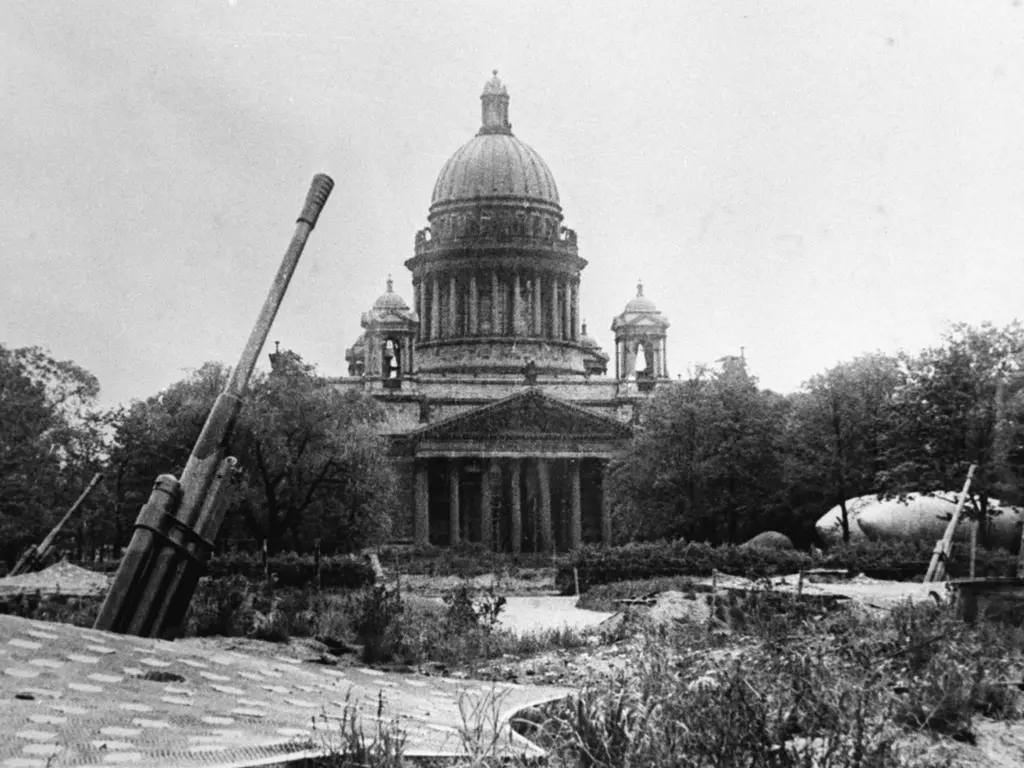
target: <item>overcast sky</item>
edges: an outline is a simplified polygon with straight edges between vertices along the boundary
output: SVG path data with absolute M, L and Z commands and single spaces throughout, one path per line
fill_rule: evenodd
M 827 366 L 870 350 L 916 349 L 933 344 L 950 321 L 1005 323 L 1024 313 L 1024 11 L 1019 0 L 958 2 L 685 1 L 401 2 L 14 0 L 0 6 L 0 344 L 44 346 L 98 375 L 104 404 L 149 396 L 209 359 L 235 363 L 287 244 L 313 173 L 330 173 L 338 184 L 307 247 L 270 339 L 297 351 L 327 374 L 345 373 L 344 350 L 360 334 L 359 318 L 394 274 L 396 290 L 412 302 L 408 260 L 440 167 L 479 127 L 479 94 L 494 67 L 508 87 L 513 132 L 543 156 L 556 177 L 567 225 L 577 230 L 584 269 L 581 308 L 592 336 L 613 353 L 610 324 L 643 278 L 648 296 L 669 316 L 668 364 L 672 376 L 743 347 L 762 385 L 787 392 Z

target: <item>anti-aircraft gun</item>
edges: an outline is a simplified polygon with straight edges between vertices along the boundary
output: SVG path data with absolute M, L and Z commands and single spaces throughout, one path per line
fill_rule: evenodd
M 327 175 L 315 175 L 292 239 L 237 366 L 233 370 L 223 392 L 217 398 L 180 478 L 167 474 L 158 476 L 149 499 L 140 511 L 130 545 L 123 556 L 113 582 L 93 627 L 97 629 L 142 636 L 174 638 L 179 630 L 222 523 L 231 490 L 237 479 L 237 460 L 227 455 L 228 441 L 240 411 L 247 385 L 308 237 L 335 183 Z
M 12 576 L 20 575 L 37 570 L 43 565 L 51 551 L 57 537 L 73 515 L 103 478 L 103 473 L 96 473 L 78 498 L 61 519 L 39 545 L 30 545 L 25 551 L 14 567 L 7 575 Z

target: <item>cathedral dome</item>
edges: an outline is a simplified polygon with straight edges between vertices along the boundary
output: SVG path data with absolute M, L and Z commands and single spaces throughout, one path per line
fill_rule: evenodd
M 479 202 L 533 201 L 559 207 L 559 198 L 556 183 L 550 170 L 539 154 L 513 135 L 508 120 L 508 95 L 495 70 L 494 77 L 486 84 L 482 96 L 482 125 L 478 134 L 454 153 L 442 168 L 434 186 L 430 208 L 448 203 Z
M 593 337 L 588 334 L 585 320 L 582 324 L 581 334 L 579 340 L 580 344 L 585 347 L 595 349 L 600 348 L 597 342 Z
M 637 288 L 637 296 L 627 302 L 624 312 L 629 314 L 636 313 L 656 313 L 658 311 L 653 301 L 643 295 L 643 287 L 642 283 L 638 283 Z
M 373 310 L 408 310 L 409 307 L 399 294 L 395 293 L 393 289 L 393 281 L 389 275 L 386 285 L 386 292 L 377 298 L 373 305 Z

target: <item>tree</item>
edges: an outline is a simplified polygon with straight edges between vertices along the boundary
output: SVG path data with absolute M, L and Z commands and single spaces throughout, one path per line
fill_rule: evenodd
M 688 381 L 661 387 L 644 410 L 638 433 L 624 457 L 613 465 L 610 489 L 616 511 L 619 537 L 649 539 L 681 536 L 717 542 L 739 542 L 762 526 L 767 516 L 778 515 L 782 487 L 781 426 L 787 406 L 785 399 L 769 391 L 760 391 L 741 358 L 727 358 L 720 373 L 702 369 Z
M 1021 452 L 1024 405 L 1021 396 L 1020 360 L 1024 350 L 1024 326 L 1017 322 L 1000 329 L 988 323 L 975 327 L 965 324 L 954 325 L 945 335 L 941 346 L 929 348 L 915 356 L 903 355 L 906 381 L 896 394 L 893 411 L 894 427 L 888 447 L 886 468 L 878 475 L 885 491 L 896 494 L 913 490 L 926 491 L 959 489 L 971 464 L 979 465 L 972 488 L 983 516 L 988 510 L 988 497 L 1017 501 L 1020 493 Z
M 248 502 L 238 509 L 255 538 L 266 538 L 273 548 L 281 545 L 287 531 L 297 552 L 318 538 L 327 549 L 353 550 L 382 539 L 390 529 L 390 509 L 394 502 L 394 478 L 386 457 L 387 437 L 381 434 L 385 413 L 373 399 L 356 392 L 340 392 L 293 353 L 280 353 L 274 372 L 255 381 L 252 395 L 243 412 L 244 460 L 249 469 Z
M 0 344 L 0 539 L 3 543 L 1 554 L 9 563 L 16 559 L 25 546 L 42 538 L 79 493 L 104 460 L 106 447 L 106 425 L 103 415 L 95 411 L 95 401 L 99 391 L 98 381 L 93 375 L 73 362 L 57 360 L 39 347 L 9 349 Z M 80 520 L 91 514 L 102 494 L 96 492 L 82 509 Z
M 889 414 L 894 395 L 903 380 L 897 358 L 875 353 L 842 363 L 815 376 L 805 383 L 801 392 L 789 397 L 792 406 L 786 429 L 786 443 L 788 447 L 787 480 L 792 498 L 798 508 L 810 506 L 820 515 L 822 507 L 840 505 L 844 541 L 849 541 L 850 532 L 846 500 L 876 491 L 876 474 L 882 469 Z
M 285 350 L 272 354 L 274 372 L 254 376 L 228 450 L 240 459 L 243 471 L 242 489 L 229 507 L 222 535 L 240 529 L 257 541 L 266 539 L 271 549 L 280 549 L 288 535 L 297 551 L 320 539 L 327 550 L 357 548 L 386 534 L 394 483 L 386 457 L 387 438 L 380 434 L 384 413 L 370 397 L 339 391 L 294 353 Z M 227 381 L 228 369 L 219 363 L 207 363 L 185 380 L 144 401 L 136 402 L 120 414 L 110 468 L 119 501 L 116 517 L 118 541 L 127 541 L 132 523 L 159 473 L 181 474 L 212 405 Z
M 166 473 L 180 476 L 214 402 L 226 383 L 229 371 L 225 365 L 209 361 L 180 382 L 176 382 L 158 394 L 115 411 L 111 416 L 114 432 L 108 471 L 112 494 L 111 513 L 104 522 L 111 540 L 122 546 L 129 541 L 137 513 L 148 497 L 157 476 Z

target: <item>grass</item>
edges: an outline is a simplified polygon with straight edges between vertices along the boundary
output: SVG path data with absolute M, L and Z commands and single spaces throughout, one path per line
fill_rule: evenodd
M 577 607 L 589 610 L 612 612 L 622 610 L 624 604 L 618 601 L 634 600 L 656 593 L 668 591 L 678 591 L 691 595 L 695 590 L 695 581 L 693 577 L 685 576 L 672 576 L 630 580 L 597 585 L 582 594 L 577 603 Z

